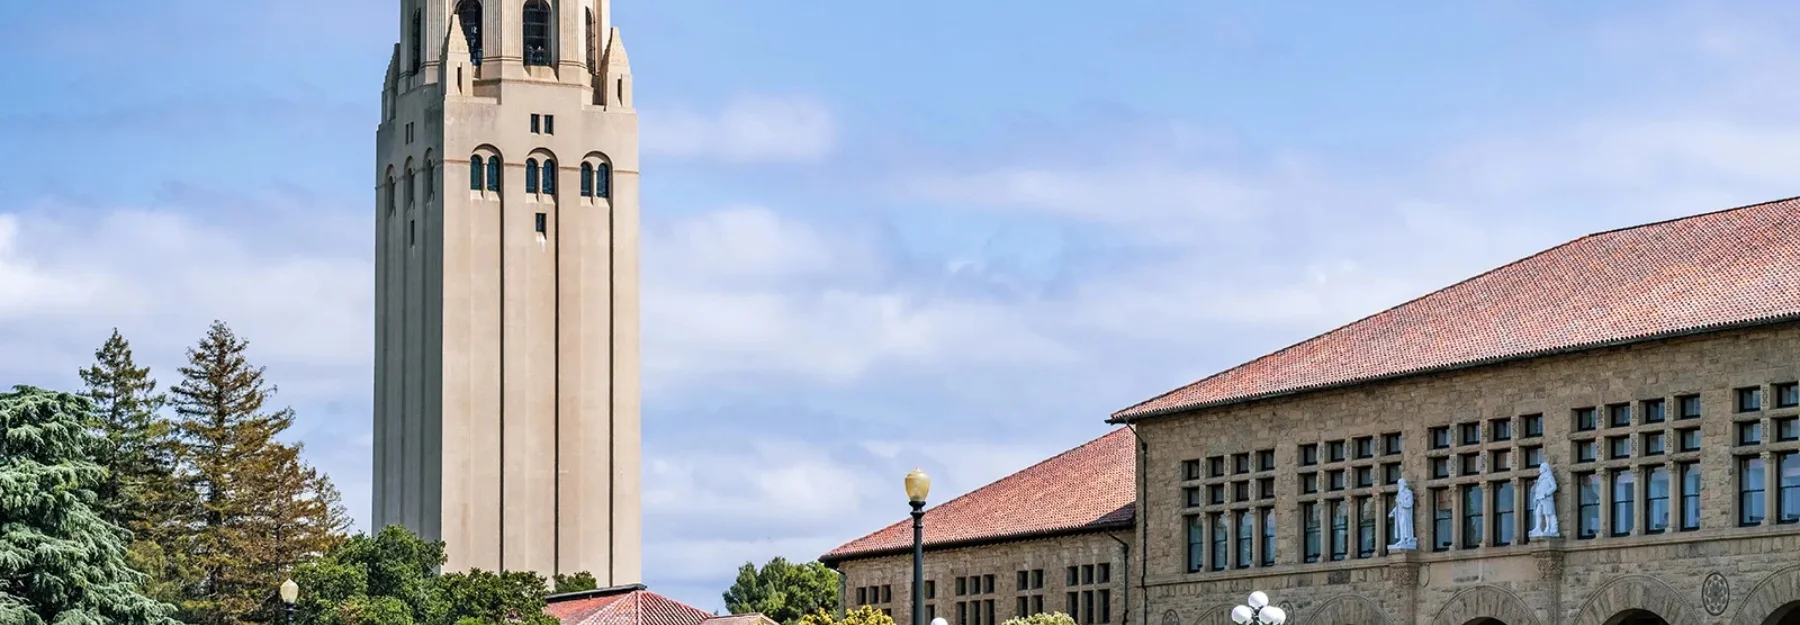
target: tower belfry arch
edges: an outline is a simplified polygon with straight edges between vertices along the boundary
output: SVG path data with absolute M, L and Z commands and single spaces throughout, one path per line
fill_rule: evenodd
M 591 572 L 604 587 L 641 582 L 638 182 L 637 118 L 631 100 L 629 63 L 610 19 L 610 0 L 398 0 L 397 42 L 383 84 L 382 118 L 377 131 L 373 528 L 398 524 L 447 544 L 447 570 L 526 570 L 544 574 Z

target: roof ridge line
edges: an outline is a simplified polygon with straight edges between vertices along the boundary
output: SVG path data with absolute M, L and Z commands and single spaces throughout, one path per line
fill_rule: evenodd
M 1649 222 L 1599 231 L 1582 237 L 1585 238 L 1628 231 L 1707 217 L 1736 211 L 1745 210 L 1791 201 L 1800 200 L 1800 196 L 1792 196 L 1784 198 L 1758 202 L 1727 208 Z

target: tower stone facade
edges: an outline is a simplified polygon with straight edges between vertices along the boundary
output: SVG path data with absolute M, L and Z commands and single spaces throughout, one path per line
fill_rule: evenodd
M 621 38 L 610 22 L 610 0 L 401 0 L 401 33 L 385 77 L 377 142 L 376 271 L 373 524 L 375 528 L 398 524 L 447 544 L 447 570 L 529 570 L 545 575 L 590 571 L 603 586 L 638 583 L 641 569 L 640 457 L 638 121 L 632 105 L 632 78 Z

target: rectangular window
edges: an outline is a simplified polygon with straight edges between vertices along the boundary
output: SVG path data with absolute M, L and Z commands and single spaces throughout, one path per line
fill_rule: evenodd
M 1338 491 L 1345 489 L 1345 478 L 1344 471 L 1340 469 L 1328 472 L 1328 489 L 1332 491 Z
M 891 585 L 884 585 L 881 587 L 882 595 L 881 603 L 891 603 L 892 601 Z
M 1040 590 L 1044 588 L 1044 569 L 1035 569 L 1031 571 L 1031 588 L 1034 590 Z M 1036 609 L 1041 611 L 1041 607 Z
M 1776 432 L 1776 440 L 1780 442 L 1786 442 L 1800 440 L 1800 417 L 1787 417 L 1773 421 Z
M 1403 466 L 1399 463 L 1389 463 L 1383 466 L 1383 484 L 1392 485 L 1396 484 L 1401 477 L 1401 468 Z
M 1608 443 L 1610 459 L 1617 459 L 1628 458 L 1630 455 L 1630 437 L 1626 436 L 1609 437 Z
M 1778 384 L 1774 386 L 1774 394 L 1776 398 L 1776 408 L 1784 408 L 1800 406 L 1800 383 L 1791 383 Z
M 1302 519 L 1303 531 L 1303 551 L 1304 561 L 1308 563 L 1318 562 L 1320 554 L 1320 531 L 1317 504 L 1313 502 L 1301 503 L 1300 511 Z
M 1071 619 L 1075 618 L 1075 615 L 1079 614 L 1079 598 L 1080 596 L 1078 592 L 1067 592 L 1065 599 L 1066 607 L 1065 612 L 1070 615 Z
M 1044 604 L 1044 596 L 1040 594 L 1032 596 L 1032 607 L 1031 609 L 1033 614 L 1045 613 Z
M 1588 407 L 1574 410 L 1574 429 L 1577 431 L 1591 431 L 1597 429 L 1598 425 L 1597 418 L 1597 412 L 1595 408 Z
M 1632 532 L 1636 509 L 1635 503 L 1636 489 L 1635 473 L 1629 469 L 1613 471 L 1611 475 L 1612 507 L 1611 532 L 1612 536 L 1627 536 Z
M 1685 395 L 1677 398 L 1679 406 L 1679 419 L 1691 419 L 1700 418 L 1701 414 L 1701 405 L 1700 396 L 1696 395 Z
M 1200 464 L 1199 460 L 1187 460 L 1182 462 L 1182 474 L 1184 480 L 1196 480 L 1201 479 Z
M 1762 426 L 1760 421 L 1750 421 L 1737 423 L 1738 439 L 1738 445 L 1754 445 L 1762 443 Z
M 1274 478 L 1263 478 L 1258 481 L 1258 491 L 1259 499 L 1266 500 L 1275 498 L 1275 483 Z
M 1254 512 L 1245 510 L 1237 512 L 1237 568 L 1247 568 L 1251 566 L 1255 558 L 1254 545 L 1254 539 L 1257 532 L 1255 525 L 1256 519 Z
M 1213 504 L 1223 504 L 1225 500 L 1224 484 L 1215 484 L 1208 487 L 1208 501 Z
M 1399 433 L 1391 433 L 1383 435 L 1383 441 L 1384 451 L 1386 455 L 1397 455 L 1402 453 L 1402 435 Z
M 1446 488 L 1432 489 L 1433 539 L 1433 551 L 1440 551 L 1447 550 L 1454 545 L 1454 502 L 1452 493 Z
M 1629 404 L 1616 404 L 1608 406 L 1609 427 L 1626 427 L 1631 425 L 1631 412 Z
M 1300 476 L 1300 489 L 1302 494 L 1312 494 L 1318 491 L 1318 473 L 1305 473 Z
M 1663 423 L 1666 419 L 1664 402 L 1660 399 L 1649 400 L 1643 401 L 1640 408 L 1642 421 L 1647 424 Z
M 1364 459 L 1374 457 L 1374 441 L 1373 437 L 1362 437 L 1354 440 L 1354 445 L 1355 457 L 1358 459 Z
M 1029 589 L 1029 575 L 1028 571 L 1017 571 L 1016 580 L 1016 590 L 1023 591 Z
M 1653 431 L 1642 434 L 1642 440 L 1640 448 L 1640 455 L 1650 456 L 1651 455 L 1661 455 L 1665 452 L 1664 435 L 1661 431 Z
M 1512 461 L 1511 450 L 1507 449 L 1499 449 L 1491 452 L 1491 470 L 1497 472 L 1509 471 L 1513 469 Z
M 1261 509 L 1263 542 L 1262 546 L 1262 565 L 1267 566 L 1274 566 L 1276 559 L 1276 518 L 1274 509 L 1270 508 Z
M 1082 578 L 1082 585 L 1090 585 L 1094 583 L 1095 575 L 1095 569 L 1094 565 L 1085 565 L 1081 567 Z
M 955 585 L 956 589 L 955 594 L 958 596 L 963 596 L 968 594 L 968 589 L 967 584 L 968 578 L 964 577 L 957 577 Z
M 1331 441 L 1327 443 L 1328 457 L 1327 462 L 1340 462 L 1345 460 L 1345 442 L 1341 440 L 1336 441 Z
M 408 225 L 408 243 L 410 247 L 416 245 L 416 220 L 409 220 Z
M 926 618 L 928 622 L 937 618 L 934 604 L 929 604 L 925 606 L 926 610 Z
M 1330 556 L 1331 560 L 1336 561 L 1344 560 L 1348 551 L 1348 510 L 1343 500 L 1334 500 L 1327 503 L 1331 518 L 1331 533 Z
M 547 217 L 546 213 L 535 213 L 535 231 L 539 234 L 547 234 Z
M 1481 472 L 1480 461 L 1481 457 L 1479 453 L 1471 453 L 1460 456 L 1461 470 L 1460 475 L 1466 476 L 1473 475 L 1477 475 Z
M 1698 463 L 1688 462 L 1680 465 L 1681 489 L 1681 531 L 1698 530 L 1701 526 L 1700 507 L 1701 475 Z
M 1510 419 L 1495 419 L 1490 425 L 1492 441 L 1507 441 L 1512 439 L 1512 423 Z
M 1582 440 L 1575 443 L 1576 451 L 1576 462 L 1594 462 L 1597 458 L 1597 442 L 1593 440 Z
M 1462 544 L 1464 548 L 1476 548 L 1481 546 L 1484 526 L 1483 515 L 1485 501 L 1481 485 L 1468 485 L 1463 487 L 1464 511 L 1463 539 Z
M 1601 496 L 1600 475 L 1589 472 L 1575 475 L 1578 489 L 1577 537 L 1581 539 L 1591 539 L 1598 535 L 1600 526 Z
M 1765 516 L 1765 469 L 1763 460 L 1759 455 L 1739 458 L 1739 526 L 1760 526 Z
M 1504 546 L 1513 544 L 1516 531 L 1515 500 L 1514 486 L 1512 482 L 1495 482 L 1493 489 L 1494 531 L 1494 539 L 1493 544 L 1497 546 Z
M 1275 469 L 1275 454 L 1274 450 L 1264 450 L 1258 452 L 1258 471 L 1269 471 Z
M 544 133 L 548 135 L 555 135 L 554 115 L 545 115 L 544 122 Z
M 1208 459 L 1208 470 L 1209 476 L 1214 478 L 1223 476 L 1225 472 L 1224 456 L 1215 456 Z
M 1736 392 L 1736 402 L 1737 412 L 1747 412 L 1760 411 L 1762 408 L 1762 393 L 1760 387 L 1739 388 Z
M 1203 557 L 1204 549 L 1204 526 L 1199 515 L 1189 515 L 1187 519 L 1187 532 L 1188 536 L 1187 551 L 1188 573 L 1203 571 L 1205 561 Z
M 1543 451 L 1542 447 L 1538 446 L 1529 446 L 1521 448 L 1522 456 L 1522 466 L 1528 469 L 1538 467 L 1544 462 Z
M 1442 449 L 1450 447 L 1450 433 L 1448 427 L 1434 427 L 1429 430 L 1430 442 L 1431 449 Z
M 1199 487 L 1187 487 L 1183 489 L 1183 499 L 1185 507 L 1197 507 L 1201 505 L 1201 497 Z
M 1777 523 L 1800 523 L 1800 452 L 1789 451 L 1777 455 L 1778 484 L 1777 499 L 1778 514 Z
M 999 625 L 999 622 L 996 618 L 995 602 L 992 598 L 982 602 L 986 621 L 988 625 Z
M 541 127 L 541 114 L 530 114 L 530 132 L 533 134 L 539 134 Z
M 1211 540 L 1212 558 L 1211 569 L 1215 571 L 1221 571 L 1228 568 L 1229 547 L 1227 519 L 1221 514 L 1214 513 L 1211 520 Z
M 1650 534 L 1661 534 L 1667 529 L 1670 518 L 1670 502 L 1671 486 L 1668 466 L 1658 465 L 1648 469 L 1645 493 L 1645 533 Z
M 1239 502 L 1249 501 L 1250 496 L 1250 483 L 1246 481 L 1233 482 L 1234 501 Z
M 1105 584 L 1110 582 L 1110 563 L 1102 563 L 1097 565 L 1096 566 L 1096 583 Z
M 1533 414 L 1522 417 L 1523 425 L 1523 438 L 1534 438 L 1543 436 L 1543 420 L 1541 414 Z
M 1016 616 L 1021 617 L 1025 617 L 1030 615 L 1029 608 L 1029 597 L 1025 596 L 1019 596 L 1016 601 Z
M 983 576 L 983 592 L 989 594 L 995 592 L 995 584 L 996 576 L 991 574 Z
M 1372 498 L 1366 496 L 1356 499 L 1357 517 L 1357 524 L 1358 558 L 1369 558 L 1374 556 L 1376 551 L 1376 513 Z
M 1477 423 L 1467 423 L 1460 426 L 1461 437 L 1461 444 L 1466 445 L 1480 444 L 1480 425 Z
M 1110 623 L 1111 606 L 1110 603 L 1110 590 L 1106 589 L 1097 590 L 1098 608 L 1099 623 Z
M 1445 457 L 1435 457 L 1430 459 L 1431 475 L 1432 479 L 1440 479 L 1450 477 L 1449 458 Z
M 924 590 L 925 598 L 928 599 L 936 599 L 935 586 L 935 580 L 929 580 L 925 582 Z
M 1300 445 L 1299 452 L 1301 466 L 1309 466 L 1317 464 L 1318 460 L 1318 448 L 1317 444 Z
M 956 602 L 957 620 L 958 625 L 964 625 L 968 623 L 968 604 L 965 602 Z
M 1250 456 L 1247 452 L 1233 455 L 1233 466 L 1235 474 L 1241 474 L 1250 472 Z
M 859 605 L 866 605 L 869 603 L 867 595 L 868 587 L 858 587 L 856 590 L 856 603 Z
M 1372 487 L 1374 483 L 1374 467 L 1368 466 L 1355 468 L 1355 482 L 1357 487 L 1362 488 Z
M 1094 592 L 1090 590 L 1088 591 L 1083 591 L 1084 615 L 1083 623 L 1088 624 L 1096 623 Z
M 1677 434 L 1679 438 L 1679 451 L 1684 452 L 1693 452 L 1699 450 L 1701 441 L 1701 432 L 1699 428 L 1687 428 L 1689 429 L 1678 430 Z
M 1385 544 L 1391 545 L 1398 542 L 1397 529 L 1397 524 L 1392 522 L 1386 523 Z M 1395 506 L 1395 501 L 1396 495 L 1390 493 L 1382 495 L 1382 510 L 1393 510 Z

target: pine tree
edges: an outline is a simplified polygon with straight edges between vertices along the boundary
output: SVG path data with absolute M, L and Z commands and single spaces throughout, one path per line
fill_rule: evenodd
M 274 590 L 295 563 L 324 554 L 337 542 L 348 524 L 337 492 L 325 477 L 300 460 L 301 445 L 282 443 L 276 438 L 295 422 L 292 409 L 268 410 L 269 399 L 278 389 L 264 380 L 264 368 L 252 366 L 244 355 L 248 345 L 221 322 L 214 322 L 205 338 L 188 352 L 188 364 L 180 369 L 183 382 L 171 389 L 177 419 L 175 431 L 185 460 L 184 475 L 200 499 L 187 552 L 199 574 L 183 606 L 195 621 L 209 625 L 251 622 L 268 615 Z
M 0 623 L 27 625 L 100 625 L 112 623 L 179 625 L 169 617 L 175 608 L 142 595 L 139 591 L 143 576 L 126 566 L 126 531 L 104 520 L 95 510 L 95 491 L 107 481 L 107 470 L 89 459 L 97 447 L 106 444 L 87 429 L 92 403 L 80 396 L 21 386 L 0 394 L 0 520 Z

